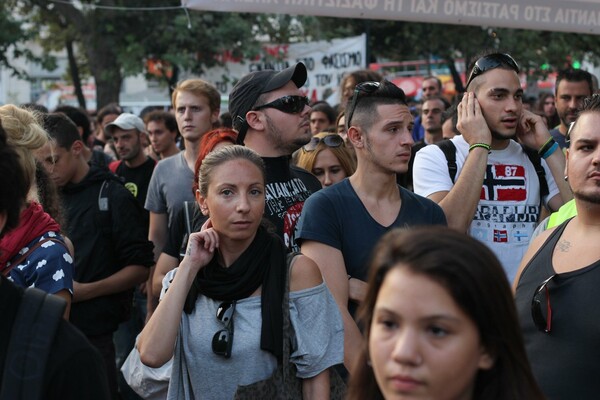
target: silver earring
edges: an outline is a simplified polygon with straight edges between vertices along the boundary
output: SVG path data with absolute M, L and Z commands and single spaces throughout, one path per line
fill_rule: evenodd
M 566 181 L 568 181 L 568 177 L 566 174 L 564 177 L 565 182 Z

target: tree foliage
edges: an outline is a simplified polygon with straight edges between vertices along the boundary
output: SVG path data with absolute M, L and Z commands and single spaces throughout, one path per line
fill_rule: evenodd
M 42 45 L 48 56 L 52 51 L 73 48 L 69 55 L 69 74 L 75 86 L 89 75 L 94 77 L 97 89 L 97 107 L 117 101 L 123 77 L 146 72 L 149 79 L 157 79 L 172 88 L 185 71 L 198 74 L 204 69 L 231 59 L 248 60 L 258 55 L 261 42 L 286 44 L 300 41 L 319 40 L 368 33 L 368 60 L 387 59 L 401 61 L 436 57 L 446 60 L 452 70 L 455 60 L 462 59 L 469 64 L 483 49 L 496 49 L 510 52 L 534 77 L 565 66 L 572 59 L 599 61 L 600 55 L 588 51 L 600 46 L 600 36 L 486 27 L 449 25 L 411 22 L 265 14 L 249 14 L 185 11 L 180 6 L 180 0 L 88 0 L 51 2 L 44 0 L 5 0 L 0 18 L 0 64 L 8 65 L 7 50 L 12 49 L 16 56 L 34 57 L 25 46 L 10 46 L 35 39 Z M 170 7 L 174 9 L 141 11 L 153 7 Z M 43 61 L 50 67 L 52 58 L 46 56 Z M 20 19 L 12 18 L 13 9 L 20 15 Z M 542 69 L 541 65 L 550 65 L 549 69 Z M 454 80 L 460 85 L 457 72 Z M 158 67 L 150 71 L 148 65 Z

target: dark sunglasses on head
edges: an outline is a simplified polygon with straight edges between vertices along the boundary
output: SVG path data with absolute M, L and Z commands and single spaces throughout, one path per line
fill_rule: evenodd
M 212 341 L 212 350 L 215 354 L 226 358 L 230 358 L 231 354 L 234 333 L 233 320 L 233 315 L 235 311 L 236 301 L 221 303 L 217 309 L 216 318 L 225 325 L 225 328 L 218 331 L 214 334 Z
M 310 142 L 303 146 L 303 149 L 308 152 L 311 152 L 315 150 L 319 143 L 324 143 L 327 147 L 335 148 L 341 146 L 344 142 L 342 137 L 336 134 L 334 135 L 328 135 L 322 138 L 314 137 L 310 140 Z
M 269 103 L 254 107 L 253 110 L 257 111 L 266 108 L 274 108 L 285 113 L 291 114 L 295 114 L 299 113 L 303 111 L 305 106 L 309 105 L 309 99 L 305 96 L 299 96 L 295 95 L 293 96 L 285 96 L 277 99 Z
M 351 126 L 351 120 L 356 108 L 358 101 L 359 96 L 361 93 L 365 93 L 369 94 L 375 92 L 380 86 L 380 82 L 370 81 L 366 81 L 368 82 L 363 82 L 356 85 L 354 91 L 350 108 L 348 110 L 348 116 L 346 120 L 346 130 Z
M 531 312 L 532 318 L 537 329 L 548 334 L 551 330 L 552 320 L 552 312 L 548 287 L 547 286 L 550 281 L 556 276 L 552 275 L 541 283 L 536 289 L 533 296 L 531 304 Z M 542 292 L 545 292 L 546 300 L 546 317 L 544 317 L 542 310 Z
M 476 61 L 467 81 L 465 88 L 467 88 L 473 79 L 487 71 L 497 68 L 504 65 L 508 66 L 512 69 L 517 73 L 519 73 L 520 69 L 517 63 L 510 55 L 501 53 L 496 53 L 481 57 Z

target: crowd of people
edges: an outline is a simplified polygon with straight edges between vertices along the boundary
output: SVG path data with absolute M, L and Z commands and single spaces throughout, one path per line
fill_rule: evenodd
M 345 75 L 340 86 L 340 104 L 310 103 L 303 91 L 308 69 L 301 62 L 280 71 L 264 70 L 246 74 L 230 92 L 228 113 L 222 113 L 219 93 L 211 83 L 198 79 L 182 80 L 172 91 L 172 111 L 150 110 L 137 117 L 112 103 L 98 111 L 93 121 L 84 110 L 64 105 L 51 112 L 29 105 L 0 107 L 0 310 L 6 321 L 0 329 L 0 398 L 8 393 L 20 396 L 35 387 L 48 399 L 143 399 L 143 388 L 128 385 L 130 370 L 120 370 L 127 358 L 137 357 L 142 370 L 168 368 L 168 383 L 148 380 L 162 399 L 215 399 L 278 398 L 283 391 L 294 398 L 403 399 L 593 399 L 600 388 L 594 377 L 599 345 L 593 292 L 600 280 L 600 253 L 593 238 L 600 235 L 600 98 L 595 77 L 585 70 L 559 70 L 554 93 L 541 93 L 535 105 L 526 107 L 518 62 L 507 53 L 486 53 L 475 61 L 466 80 L 466 91 L 450 99 L 437 76 L 424 77 L 419 104 L 374 71 L 360 70 Z M 28 381 L 26 352 L 20 348 L 23 336 L 40 348 L 36 380 Z M 50 328 L 48 315 L 53 299 L 59 317 Z M 30 298 L 37 294 L 46 303 L 33 313 Z M 45 333 L 44 345 L 34 341 L 36 329 Z M 26 329 L 21 315 L 29 315 L 34 328 Z

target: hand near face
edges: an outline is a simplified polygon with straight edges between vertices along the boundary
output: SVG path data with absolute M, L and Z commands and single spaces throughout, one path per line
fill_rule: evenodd
M 193 233 L 189 236 L 188 244 L 184 258 L 181 264 L 193 270 L 192 272 L 196 272 L 208 264 L 213 258 L 215 249 L 219 248 L 219 237 L 216 231 L 213 229 L 209 219 L 203 226 L 201 231 Z
M 527 110 L 523 110 L 517 129 L 517 136 L 521 143 L 533 149 L 537 150 L 545 144 L 550 137 L 548 130 L 542 119 L 542 117 Z
M 462 134 L 465 140 L 471 145 L 478 143 L 491 144 L 492 137 L 490 130 L 484 117 L 479 103 L 473 92 L 467 92 L 458 106 L 457 113 L 458 113 L 457 128 Z

